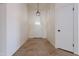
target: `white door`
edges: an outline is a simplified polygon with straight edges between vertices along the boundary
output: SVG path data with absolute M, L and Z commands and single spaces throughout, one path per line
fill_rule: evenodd
M 40 16 L 36 16 L 36 18 L 34 22 L 33 31 L 33 36 L 39 38 L 44 38 L 44 32 L 42 22 L 40 18 Z
M 73 52 L 73 4 L 66 4 L 62 3 L 64 4 L 56 4 L 55 9 L 55 18 L 56 22 L 55 27 L 56 27 L 55 30 L 56 34 L 55 32 L 56 43 L 55 41 L 56 45 L 56 48 L 59 48 Z

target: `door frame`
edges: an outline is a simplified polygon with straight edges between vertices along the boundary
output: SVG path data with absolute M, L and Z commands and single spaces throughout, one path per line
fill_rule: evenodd
M 74 42 L 74 46 L 73 51 L 74 49 L 73 53 L 75 54 L 78 54 L 79 55 L 78 51 L 79 53 L 78 49 L 79 51 L 78 46 L 78 4 L 77 3 L 73 3 L 74 12 L 73 13 L 73 21 L 74 19 L 73 26 L 74 26 L 73 29 L 73 36 Z M 55 39 L 56 37 L 56 24 L 55 25 Z M 56 44 L 56 40 L 55 43 L 55 48 L 57 48 Z M 54 22 L 56 23 L 56 21 Z

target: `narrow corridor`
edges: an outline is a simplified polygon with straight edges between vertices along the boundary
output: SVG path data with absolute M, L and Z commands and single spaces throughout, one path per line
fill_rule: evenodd
M 55 49 L 55 47 L 51 45 L 49 41 L 46 39 L 29 39 L 18 51 L 13 55 L 16 56 L 74 56 L 74 54 L 58 49 Z

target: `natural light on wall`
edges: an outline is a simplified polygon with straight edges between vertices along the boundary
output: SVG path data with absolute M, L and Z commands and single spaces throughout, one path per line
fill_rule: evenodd
M 37 21 L 36 20 L 35 25 L 40 25 L 40 23 L 41 22 Z

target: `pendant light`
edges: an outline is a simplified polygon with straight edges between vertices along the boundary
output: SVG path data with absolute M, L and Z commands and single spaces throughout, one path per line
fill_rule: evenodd
M 39 5 L 39 3 L 37 3 L 37 7 L 36 16 L 40 16 Z

